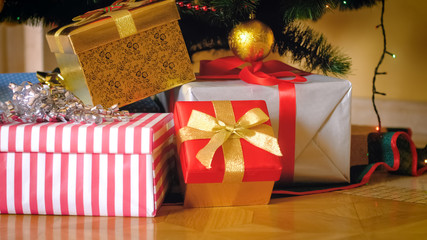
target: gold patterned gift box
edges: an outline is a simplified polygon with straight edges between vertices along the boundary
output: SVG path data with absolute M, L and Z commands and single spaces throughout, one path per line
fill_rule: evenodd
M 50 31 L 47 35 L 48 44 L 51 50 L 55 54 L 58 64 L 65 79 L 64 86 L 87 104 L 96 105 L 100 104 L 106 107 L 116 104 L 122 106 L 191 81 L 195 79 L 188 53 L 178 24 L 179 16 L 174 0 L 167 0 L 155 2 L 146 0 L 135 2 L 131 0 L 125 1 L 119 1 L 108 7 L 92 11 L 76 18 L 74 23 Z

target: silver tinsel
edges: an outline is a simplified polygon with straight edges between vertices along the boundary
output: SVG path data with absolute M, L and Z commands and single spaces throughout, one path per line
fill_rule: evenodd
M 93 106 L 84 105 L 78 98 L 61 86 L 50 86 L 46 84 L 33 84 L 29 82 L 24 82 L 20 85 L 10 83 L 9 87 L 13 92 L 12 100 L 4 103 L 0 101 L 0 123 L 7 123 L 15 121 L 22 122 L 38 122 L 53 121 L 85 123 L 91 124 L 94 123 L 99 124 L 105 121 L 129 121 L 130 115 L 128 111 L 119 111 L 117 104 L 105 110 L 101 105 Z

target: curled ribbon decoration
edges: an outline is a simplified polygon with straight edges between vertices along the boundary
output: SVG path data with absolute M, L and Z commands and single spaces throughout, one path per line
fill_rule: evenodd
M 72 20 L 75 22 L 81 21 L 84 19 L 89 19 L 96 18 L 103 14 L 121 9 L 124 5 L 124 3 L 123 5 L 124 0 L 119 0 L 117 1 L 116 1 L 109 6 L 102 8 L 86 12 L 85 14 L 75 17 Z
M 90 11 L 87 12 L 82 15 L 73 18 L 72 20 L 75 22 L 83 22 L 84 23 L 88 21 L 92 21 L 101 17 L 106 16 L 112 16 L 114 12 L 118 11 L 119 10 L 130 10 L 136 8 L 140 6 L 146 5 L 155 1 L 156 0 L 144 0 L 140 1 L 136 0 L 117 0 L 109 6 Z
M 221 58 L 211 61 L 200 61 L 200 75 L 196 78 L 201 80 L 216 79 L 240 79 L 248 83 L 266 86 L 278 85 L 280 106 L 279 113 L 279 126 L 278 133 L 279 145 L 283 152 L 283 156 L 281 160 L 283 166 L 281 180 L 282 183 L 289 184 L 293 182 L 295 162 L 295 147 L 296 107 L 296 98 L 295 83 L 303 83 L 307 81 L 303 76 L 311 74 L 292 67 L 279 61 L 273 60 L 265 62 L 254 62 L 242 69 L 237 68 L 247 63 L 234 56 Z M 279 79 L 292 77 L 291 79 Z
M 196 157 L 205 168 L 211 168 L 212 160 L 215 153 L 219 147 L 223 147 L 225 166 L 226 169 L 223 182 L 241 182 L 244 171 L 244 165 L 242 149 L 239 138 L 242 138 L 257 147 L 278 156 L 282 156 L 278 142 L 274 135 L 272 127 L 263 123 L 268 122 L 269 118 L 260 108 L 254 108 L 248 111 L 236 122 L 230 101 L 213 101 L 214 106 L 217 118 L 196 110 L 192 111 L 188 124 L 179 130 L 179 137 L 181 142 L 198 139 L 209 139 L 209 142 L 197 153 Z
M 154 2 L 154 0 L 145 0 L 141 1 L 129 0 L 118 0 L 111 5 L 107 7 L 94 10 L 88 12 L 82 15 L 73 18 L 74 23 L 64 26 L 58 29 L 54 34 L 58 48 L 60 53 L 64 53 L 63 47 L 59 39 L 60 34 L 67 28 L 72 27 L 76 27 L 81 26 L 99 19 L 110 16 L 114 21 L 116 25 L 120 38 L 123 38 L 137 33 L 137 30 L 131 14 L 130 14 L 129 10 Z

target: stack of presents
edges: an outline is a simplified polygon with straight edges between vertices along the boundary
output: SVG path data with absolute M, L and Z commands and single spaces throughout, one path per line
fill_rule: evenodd
M 103 14 L 95 12 L 80 17 L 78 22 L 49 31 L 47 41 L 57 60 L 65 88 L 87 105 L 117 106 L 124 107 L 159 94 L 166 97 L 162 107 L 166 112 L 131 113 L 128 121 L 104 121 L 100 123 L 70 122 L 27 122 L 19 121 L 5 122 L 0 125 L 0 214 L 36 214 L 114 216 L 155 216 L 172 185 L 181 186 L 185 207 L 202 207 L 268 204 L 274 188 L 296 186 L 346 183 L 350 182 L 350 146 L 351 130 L 350 119 L 351 83 L 345 80 L 307 73 L 277 80 L 276 84 L 255 84 L 239 79 L 239 75 L 234 76 L 214 74 L 196 77 L 178 24 L 179 16 L 174 0 L 164 0 L 151 3 L 144 1 L 125 5 L 119 10 Z M 11 78 L 20 74 L 1 74 Z M 34 73 L 26 76 L 34 79 Z

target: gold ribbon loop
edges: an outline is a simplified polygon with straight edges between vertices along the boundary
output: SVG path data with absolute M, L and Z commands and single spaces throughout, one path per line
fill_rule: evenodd
M 263 123 L 268 122 L 269 118 L 260 108 L 254 108 L 246 112 L 235 124 L 229 124 L 234 122 L 234 119 L 219 119 L 202 112 L 195 110 L 192 111 L 188 124 L 179 130 L 179 137 L 181 142 L 198 139 L 210 139 L 207 145 L 200 150 L 197 154 L 196 157 L 202 165 L 209 169 L 211 165 L 213 157 L 218 148 L 225 145 L 224 144 L 232 139 L 240 138 L 244 139 L 253 145 L 278 156 L 282 156 L 278 143 L 278 140 L 274 136 L 272 127 Z M 222 109 L 215 108 L 217 115 L 224 116 L 230 114 Z M 224 151 L 224 155 L 229 154 Z M 218 111 L 222 111 L 219 115 Z M 244 168 L 242 166 L 238 168 Z
M 257 125 L 263 124 L 269 120 L 269 117 L 259 108 L 254 108 L 245 113 L 238 121 L 238 124 L 242 126 L 244 128 L 251 128 Z
M 201 163 L 204 166 L 208 169 L 210 170 L 213 157 L 218 148 L 222 146 L 227 140 L 230 136 L 231 132 L 224 129 L 220 131 L 213 135 L 208 144 L 197 153 L 196 157 Z

